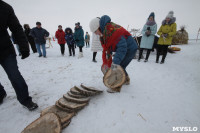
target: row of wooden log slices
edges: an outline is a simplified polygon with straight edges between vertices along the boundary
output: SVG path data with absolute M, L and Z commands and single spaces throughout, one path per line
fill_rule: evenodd
M 73 116 L 80 110 L 84 108 L 89 102 L 91 96 L 97 95 L 104 92 L 93 87 L 87 87 L 81 84 L 81 86 L 80 87 L 76 87 L 76 86 L 70 89 L 70 91 L 63 95 L 64 96 L 57 101 L 56 101 L 55 105 L 45 108 L 47 109 L 42 110 L 40 117 L 33 122 L 25 128 L 22 132 L 23 133 L 60 133 L 62 129 L 63 129 L 69 125 Z

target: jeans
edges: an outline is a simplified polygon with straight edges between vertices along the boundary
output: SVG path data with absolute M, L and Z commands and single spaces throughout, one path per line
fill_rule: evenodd
M 36 47 L 40 57 L 41 56 L 44 55 L 42 56 L 46 57 L 46 49 L 45 45 L 47 44 L 36 44 Z M 42 46 L 42 48 L 43 54 L 42 54 L 40 46 Z
M 15 91 L 17 96 L 18 101 L 23 105 L 25 105 L 31 101 L 32 101 L 32 98 L 29 96 L 28 87 L 24 79 L 18 69 L 16 57 L 15 55 L 9 55 L 6 59 L 2 60 L 0 60 L 0 63 L 3 68 L 5 71 Z M 2 95 L 6 94 L 6 91 L 5 91 L 3 86 L 2 86 L 0 82 L 0 95 Z
M 137 50 L 136 48 L 132 47 L 132 48 L 128 50 L 124 58 L 120 64 L 120 65 L 124 70 L 126 74 L 127 75 L 129 74 L 127 73 L 126 68 L 130 62 L 131 62 L 135 55 Z
M 138 47 L 135 40 L 134 40 L 130 35 L 126 41 L 128 45 L 127 51 L 123 59 L 120 64 L 120 65 L 124 70 L 126 74 L 127 76 L 128 74 L 126 70 L 126 66 L 127 67 L 134 57 L 136 53 Z

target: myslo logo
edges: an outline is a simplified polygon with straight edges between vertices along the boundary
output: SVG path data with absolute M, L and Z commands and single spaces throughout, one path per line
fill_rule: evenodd
M 181 132 L 197 132 L 198 130 L 198 128 L 196 127 L 173 127 L 172 131 L 176 132 L 180 131 Z

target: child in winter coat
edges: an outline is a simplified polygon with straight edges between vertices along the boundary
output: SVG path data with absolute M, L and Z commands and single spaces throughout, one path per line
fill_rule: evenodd
M 151 51 L 154 43 L 154 38 L 157 31 L 157 25 L 155 21 L 155 15 L 153 11 L 149 16 L 147 21 L 142 30 L 142 35 L 143 35 L 141 40 L 140 49 L 138 61 L 140 61 L 142 54 L 144 49 L 147 49 L 147 52 L 146 57 L 144 62 L 147 62 Z
M 86 48 L 89 47 L 90 43 L 90 36 L 87 31 L 85 37 Z
M 103 49 L 103 63 L 102 67 L 105 73 L 110 67 L 112 71 L 113 71 L 117 70 L 115 68 L 119 65 L 123 68 L 126 74 L 126 82 L 123 84 L 128 84 L 130 83 L 130 79 L 127 72 L 126 73 L 126 68 L 131 61 L 135 55 L 137 49 L 137 45 L 135 41 L 129 32 L 119 25 L 116 24 L 112 22 L 110 17 L 106 15 L 105 15 L 100 18 L 101 19 L 97 18 L 92 19 L 89 26 L 90 26 L 91 32 L 101 36 L 101 42 Z M 112 89 L 108 89 L 107 91 L 112 93 L 113 92 L 120 92 L 121 88 L 122 87 L 117 87 L 119 88 Z M 112 60 L 112 52 L 116 52 L 114 56 Z
M 66 28 L 65 31 L 65 39 L 67 43 L 69 51 L 69 56 L 72 56 L 72 52 L 74 57 L 75 55 L 75 51 L 74 42 L 75 44 L 74 37 L 72 31 L 72 29 L 70 28 Z
M 172 11 L 170 11 L 166 17 L 165 20 L 162 21 L 162 24 L 158 32 L 156 33 L 161 36 L 160 37 L 158 41 L 157 55 L 156 59 L 156 63 L 160 62 L 159 61 L 159 56 L 160 56 L 162 52 L 163 54 L 162 59 L 160 63 L 161 64 L 163 64 L 167 55 L 168 47 L 169 46 L 171 45 L 172 41 L 172 36 L 176 34 L 176 30 L 177 26 L 175 22 L 176 20 L 176 18 L 174 16 L 174 12 Z
M 63 30 L 61 24 L 60 26 L 59 24 L 58 29 L 55 34 L 56 39 L 57 37 L 58 43 L 60 46 L 60 48 L 62 56 L 64 56 L 65 49 L 65 45 L 66 41 L 65 40 L 65 32 Z

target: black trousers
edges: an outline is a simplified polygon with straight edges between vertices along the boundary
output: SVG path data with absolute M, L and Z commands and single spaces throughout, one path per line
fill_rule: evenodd
M 89 42 L 86 42 L 86 47 L 89 46 Z
M 25 105 L 31 101 L 32 101 L 32 98 L 29 96 L 28 87 L 18 68 L 16 57 L 15 55 L 9 55 L 6 59 L 2 60 L 0 60 L 0 65 L 2 66 L 6 73 L 16 93 L 18 101 L 23 105 Z M 0 82 L 0 96 L 2 96 L 6 94 L 6 91 L 5 91 L 3 86 L 2 86 Z
M 162 61 L 164 61 L 167 55 L 168 50 L 168 46 L 170 45 L 158 45 L 157 48 L 157 54 L 156 61 L 159 61 L 159 58 L 162 53 L 163 57 L 162 55 Z
M 93 52 L 93 61 L 97 60 L 96 59 L 97 52 Z
M 35 43 L 33 39 L 32 38 L 28 38 L 28 41 L 30 45 L 33 52 L 33 53 L 37 53 L 37 51 Z
M 151 49 L 147 49 L 147 52 L 145 60 L 148 60 L 150 53 L 151 53 Z M 144 48 L 140 48 L 139 55 L 138 61 L 139 59 L 140 61 Z
M 65 50 L 65 44 L 59 44 L 60 46 L 61 54 L 64 54 Z
M 79 52 L 84 52 L 82 50 L 83 46 L 79 46 Z
M 72 45 L 68 45 L 69 53 L 70 56 L 72 56 L 72 54 L 75 55 L 75 48 L 73 43 Z

